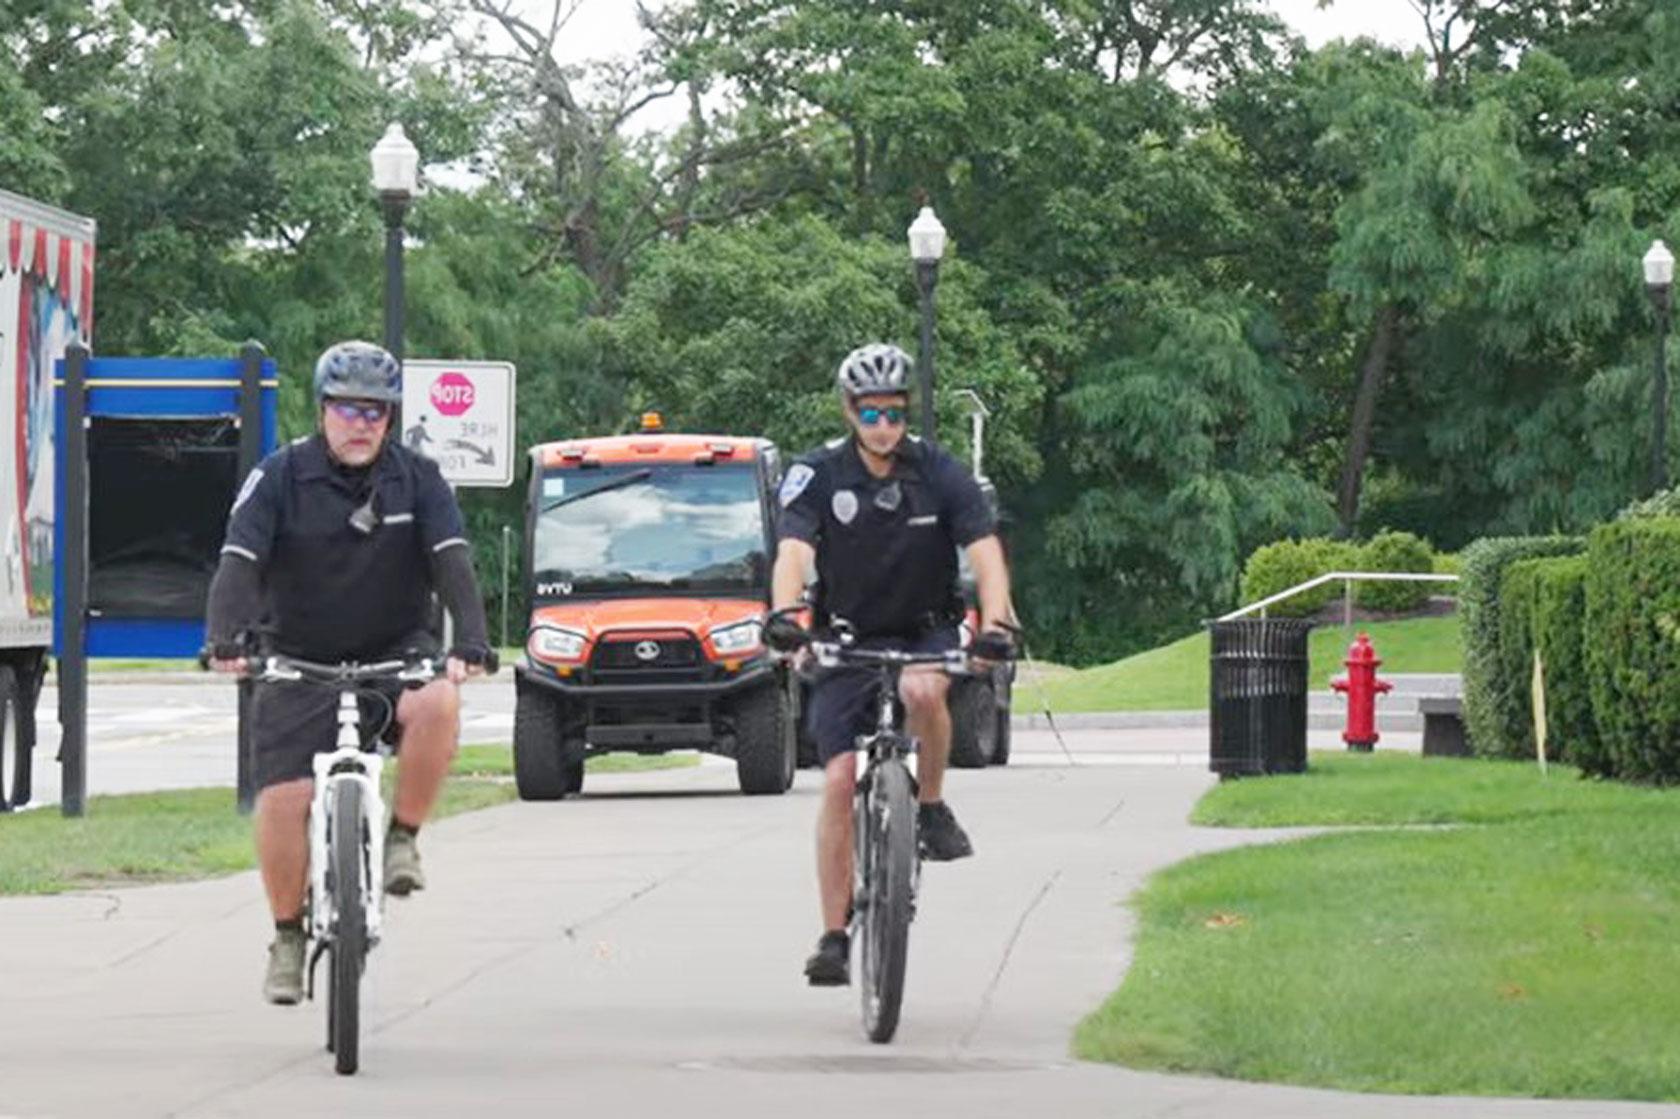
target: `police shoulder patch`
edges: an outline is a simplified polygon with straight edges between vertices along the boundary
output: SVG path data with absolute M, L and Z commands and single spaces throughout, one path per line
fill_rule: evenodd
M 238 493 L 230 511 L 230 515 L 237 512 L 242 505 L 250 498 L 265 475 L 260 468 L 253 468 L 247 476 Z
M 782 507 L 787 507 L 802 494 L 816 474 L 810 465 L 803 463 L 795 463 L 789 469 L 782 482 L 779 492 L 779 501 Z

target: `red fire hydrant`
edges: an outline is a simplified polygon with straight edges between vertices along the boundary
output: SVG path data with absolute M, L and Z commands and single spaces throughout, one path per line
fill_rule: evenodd
M 1333 690 L 1348 694 L 1347 722 L 1343 737 L 1350 750 L 1369 752 L 1380 738 L 1375 726 L 1375 697 L 1392 690 L 1392 683 L 1377 679 L 1376 671 L 1382 662 L 1377 656 L 1367 634 L 1360 632 L 1351 646 L 1344 664 L 1348 675 L 1331 680 Z

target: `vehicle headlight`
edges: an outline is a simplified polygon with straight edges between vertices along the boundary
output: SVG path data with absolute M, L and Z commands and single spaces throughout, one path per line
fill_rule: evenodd
M 533 629 L 528 644 L 529 651 L 538 658 L 559 661 L 575 661 L 581 659 L 586 643 L 585 635 L 573 631 L 544 626 Z
M 737 654 L 757 648 L 762 645 L 762 625 L 757 619 L 715 630 L 710 635 L 714 649 L 720 654 Z

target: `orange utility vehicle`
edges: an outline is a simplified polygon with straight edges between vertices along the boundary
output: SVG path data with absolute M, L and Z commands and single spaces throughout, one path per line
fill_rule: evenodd
M 554 442 L 533 447 L 524 561 L 530 610 L 525 663 L 516 668 L 515 779 L 522 800 L 551 800 L 581 790 L 586 756 L 615 750 L 647 754 L 694 748 L 733 758 L 744 794 L 781 794 L 791 785 L 797 761 L 798 688 L 785 664 L 771 658 L 761 638 L 774 552 L 774 500 L 781 469 L 777 448 L 765 439 L 669 433 L 651 412 L 635 434 Z

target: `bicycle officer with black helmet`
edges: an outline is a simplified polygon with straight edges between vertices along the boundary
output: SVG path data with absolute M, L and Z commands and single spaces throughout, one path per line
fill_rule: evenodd
M 458 742 L 459 684 L 494 661 L 461 513 L 436 464 L 390 438 L 395 406 L 401 401 L 402 367 L 390 353 L 370 343 L 349 340 L 326 349 L 313 370 L 318 430 L 270 455 L 249 474 L 234 502 L 208 605 L 207 630 L 211 668 L 228 673 L 244 672 L 253 634 L 264 633 L 277 653 L 319 662 L 370 661 L 441 653 L 429 629 L 434 589 L 454 618 L 456 639 L 440 679 L 391 688 L 399 770 L 382 874 L 386 891 L 400 896 L 425 886 L 416 839 L 438 797 Z M 306 937 L 302 919 L 310 852 L 306 830 L 312 791 L 311 757 L 335 746 L 338 699 L 332 691 L 301 683 L 260 684 L 251 708 L 257 785 L 255 839 L 262 878 L 276 926 L 263 988 L 269 1002 L 292 1005 L 302 998 Z

